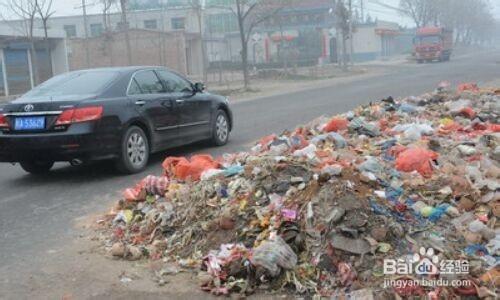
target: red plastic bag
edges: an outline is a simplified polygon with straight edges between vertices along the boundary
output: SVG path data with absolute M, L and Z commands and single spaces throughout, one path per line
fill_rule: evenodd
M 174 175 L 177 178 L 183 180 L 191 179 L 192 180 L 200 180 L 201 174 L 205 171 L 211 169 L 218 169 L 221 165 L 216 161 L 209 155 L 194 155 L 189 161 L 185 158 L 174 157 L 170 157 L 165 160 L 163 164 L 163 167 L 167 175 L 170 174 Z
M 460 112 L 462 115 L 470 119 L 471 119 L 475 118 L 476 114 L 476 112 L 470 107 L 464 107 Z
M 432 160 L 438 159 L 438 154 L 432 151 L 426 149 L 418 148 L 411 148 L 402 152 L 397 156 L 396 161 L 396 170 L 404 172 L 411 172 L 416 171 L 425 177 L 431 177 L 433 171 Z
M 453 132 L 462 130 L 463 129 L 461 125 L 455 122 L 451 122 L 451 123 L 440 126 L 439 131 L 442 134 L 449 134 Z
M 500 124 L 490 124 L 490 130 L 493 132 L 500 132 Z
M 261 144 L 263 148 L 267 148 L 267 146 L 277 138 L 277 136 L 273 134 L 262 138 L 259 142 L 259 144 Z
M 127 188 L 123 193 L 123 198 L 127 201 L 144 201 L 146 198 L 146 190 L 145 190 L 143 181 L 141 181 L 141 182 L 135 185 L 135 187 L 131 188 Z
M 334 118 L 325 126 L 324 131 L 325 132 L 336 132 L 347 129 L 349 121 L 347 119 L 341 118 Z
M 457 90 L 459 92 L 469 91 L 474 92 L 479 92 L 479 89 L 476 83 L 463 83 L 458 85 Z

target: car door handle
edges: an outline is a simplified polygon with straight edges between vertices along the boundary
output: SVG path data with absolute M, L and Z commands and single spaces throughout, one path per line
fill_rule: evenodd
M 146 104 L 146 101 L 142 100 L 138 100 L 134 103 L 137 105 L 142 106 Z
M 182 104 L 186 101 L 182 99 L 178 99 L 176 100 L 175 100 L 177 104 Z

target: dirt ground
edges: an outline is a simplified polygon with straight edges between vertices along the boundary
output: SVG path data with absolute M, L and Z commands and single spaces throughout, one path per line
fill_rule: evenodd
M 161 286 L 154 281 L 153 270 L 155 266 L 146 260 L 133 262 L 114 259 L 104 250 L 93 229 L 100 215 L 78 218 L 74 223 L 75 229 L 79 231 L 80 235 L 63 247 L 52 249 L 40 255 L 37 264 L 29 267 L 30 278 L 20 278 L 18 274 L 9 274 L 8 278 L 0 278 L 0 299 L 61 299 L 65 300 L 88 299 L 96 300 L 105 299 L 145 299 L 149 300 L 158 299 L 221 299 L 201 291 L 197 284 L 196 272 L 183 272 L 168 277 L 165 285 Z M 259 299 L 285 299 L 287 296 L 258 294 L 250 298 Z

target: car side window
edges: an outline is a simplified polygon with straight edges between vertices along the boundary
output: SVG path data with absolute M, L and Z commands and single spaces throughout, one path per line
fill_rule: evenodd
M 152 71 L 142 71 L 137 73 L 134 77 L 134 79 L 142 93 L 143 94 L 155 94 L 162 93 L 163 91 L 163 86 L 160 80 L 156 74 Z
M 135 95 L 142 94 L 142 91 L 139 86 L 135 78 L 133 78 L 130 85 L 128 92 L 129 95 Z
M 192 92 L 192 86 L 190 82 L 171 72 L 164 70 L 158 70 L 157 73 L 165 87 L 165 93 L 188 93 Z

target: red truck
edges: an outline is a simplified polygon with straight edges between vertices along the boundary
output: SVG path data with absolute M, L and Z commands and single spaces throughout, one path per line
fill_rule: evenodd
M 448 61 L 451 56 L 453 48 L 453 30 L 440 27 L 423 27 L 417 29 L 416 35 L 414 39 L 414 53 L 418 63 L 429 62 L 434 60 L 443 61 Z

